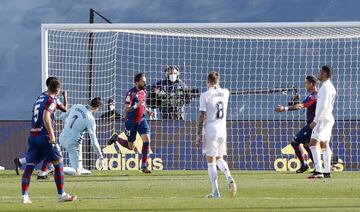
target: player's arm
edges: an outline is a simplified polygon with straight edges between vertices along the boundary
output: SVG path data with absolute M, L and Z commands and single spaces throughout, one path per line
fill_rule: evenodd
M 99 158 L 103 158 L 102 152 L 99 144 L 98 141 L 96 134 L 96 125 L 95 120 L 90 120 L 89 123 L 88 127 L 87 127 L 89 135 L 91 142 L 91 144 L 96 154 Z
M 52 126 L 51 113 L 50 111 L 46 110 L 45 109 L 43 115 L 44 125 L 49 134 L 50 138 L 50 143 L 55 144 L 55 136 L 54 131 Z
M 94 119 L 90 120 L 88 120 L 89 122 L 87 128 L 87 129 L 90 139 L 91 144 L 96 154 L 100 160 L 99 161 L 99 167 L 101 170 L 103 169 L 105 164 L 103 160 L 103 155 L 97 138 L 96 133 L 96 124 Z
M 134 94 L 130 92 L 129 92 L 125 100 L 125 105 L 124 109 L 125 113 L 128 113 L 133 111 L 139 107 L 140 106 L 146 103 L 144 101 L 140 101 L 132 106 L 131 107 L 132 103 L 132 102 L 134 98 Z
M 206 116 L 206 104 L 204 95 L 201 95 L 200 98 L 200 105 L 199 112 L 200 112 L 198 120 L 197 127 L 195 146 L 197 149 L 200 146 L 201 138 L 203 132 L 203 128 Z
M 63 98 L 63 105 L 58 99 L 57 102 L 57 109 L 58 109 L 63 112 L 67 112 L 68 106 L 67 108 L 68 103 L 67 96 L 67 91 L 63 91 L 65 92 L 62 92 Z
M 286 106 L 286 107 L 281 105 L 277 105 L 275 108 L 275 111 L 278 112 L 292 111 L 304 109 L 306 108 L 304 104 L 302 103 L 301 103 L 294 105 L 290 106 Z
M 297 110 L 305 109 L 310 107 L 316 103 L 316 96 L 312 95 L 313 96 L 309 96 L 301 103 L 296 104 L 291 106 L 285 107 L 281 105 L 278 105 L 276 108 L 275 106 L 275 111 L 278 112 L 292 111 Z
M 155 113 L 150 109 L 152 108 L 146 107 L 145 106 L 145 111 L 149 116 L 154 117 Z

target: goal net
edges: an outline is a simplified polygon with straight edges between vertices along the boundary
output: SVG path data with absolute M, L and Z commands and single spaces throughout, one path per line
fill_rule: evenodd
M 105 104 L 95 115 L 97 123 L 97 135 L 106 157 L 106 169 L 115 170 L 131 170 L 139 168 L 140 153 L 127 150 L 116 144 L 108 147 L 107 140 L 113 132 L 123 132 L 125 127 L 121 116 L 102 116 L 109 110 L 107 103 L 109 99 L 114 99 L 117 113 L 122 115 L 125 97 L 128 90 L 134 86 L 133 78 L 136 73 L 145 72 L 147 79 L 148 106 L 157 112 L 155 119 L 149 121 L 151 129 L 151 155 L 150 168 L 155 169 L 206 169 L 206 163 L 200 151 L 194 148 L 194 143 L 199 103 L 199 94 L 207 90 L 206 81 L 208 73 L 213 70 L 218 70 L 221 77 L 221 86 L 230 90 L 231 94 L 229 101 L 227 121 L 227 160 L 231 169 L 252 170 L 275 170 L 282 171 L 298 169 L 300 164 L 289 144 L 295 135 L 305 124 L 305 110 L 282 113 L 274 112 L 274 106 L 293 104 L 304 99 L 307 94 L 304 85 L 306 75 L 317 75 L 319 68 L 327 64 L 334 68 L 332 80 L 337 90 L 337 98 L 334 111 L 335 122 L 331 144 L 335 170 L 358 170 L 360 166 L 359 132 L 360 126 L 359 70 L 360 52 L 360 22 L 342 23 L 210 24 L 43 24 L 42 29 L 42 49 L 43 83 L 47 76 L 58 76 L 64 88 L 69 94 L 69 104 L 87 104 L 90 98 L 100 96 Z M 86 168 L 97 169 L 96 158 L 86 135 L 83 142 L 83 156 Z M 182 86 L 169 84 L 165 69 L 169 66 L 177 66 Z M 153 94 L 160 80 L 168 86 L 163 86 L 164 94 L 161 98 Z M 60 132 L 63 124 L 56 113 L 56 133 Z M 138 136 L 134 146 L 141 150 L 141 140 Z

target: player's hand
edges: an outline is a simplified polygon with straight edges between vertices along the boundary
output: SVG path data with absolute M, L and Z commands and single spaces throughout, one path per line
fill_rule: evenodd
M 201 136 L 199 135 L 196 136 L 195 144 L 195 148 L 198 149 L 200 147 L 201 143 Z
M 315 121 L 314 123 L 313 121 L 310 125 L 310 128 L 313 129 L 314 129 L 314 128 L 316 125 Z
M 147 110 L 148 115 L 152 118 L 155 118 L 155 114 L 154 111 L 153 111 L 150 109 Z
M 52 144 L 56 144 L 55 137 L 55 135 L 54 134 L 50 134 L 49 138 L 49 142 Z
M 99 159 L 99 166 L 100 170 L 103 170 L 105 166 L 105 162 L 103 158 L 101 156 Z
M 279 105 L 275 107 L 275 111 L 278 112 L 284 112 L 285 111 L 285 107 L 281 105 Z
M 146 103 L 142 100 L 140 100 L 137 104 L 137 108 L 138 108 Z
M 67 91 L 63 91 L 62 94 L 64 99 L 67 99 L 68 96 L 68 92 Z

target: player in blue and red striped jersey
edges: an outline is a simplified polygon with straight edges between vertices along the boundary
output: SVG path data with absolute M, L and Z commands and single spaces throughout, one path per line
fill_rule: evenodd
M 63 112 L 67 112 L 67 92 L 65 91 L 62 92 L 64 103 L 62 104 L 58 96 L 54 97 L 56 98 L 56 109 L 57 109 Z M 48 174 L 48 168 L 50 164 L 48 160 L 47 162 L 46 158 L 43 162 L 40 172 L 38 174 L 37 179 L 48 179 L 47 172 Z M 22 165 L 26 164 L 26 157 L 22 158 L 14 158 L 15 170 L 17 174 L 18 176 L 19 174 L 19 169 Z M 46 79 L 46 86 L 48 87 L 50 82 L 53 80 L 58 80 L 57 77 L 51 76 Z M 41 94 L 43 95 L 47 95 L 47 91 L 45 91 Z M 54 114 L 52 114 L 52 119 L 54 119 Z
M 144 73 L 138 73 L 134 78 L 135 87 L 131 88 L 127 93 L 125 101 L 125 130 L 128 140 L 124 140 L 120 138 L 118 134 L 114 133 L 107 144 L 111 145 L 116 141 L 121 145 L 126 148 L 130 150 L 135 150 L 134 142 L 136 138 L 137 133 L 139 133 L 141 137 L 143 142 L 142 152 L 142 161 L 141 168 L 142 172 L 147 173 L 151 173 L 147 163 L 149 157 L 150 145 L 150 128 L 145 117 L 145 112 L 152 116 L 155 114 L 145 106 L 145 102 L 146 94 L 145 90 L 146 82 L 146 78 Z
M 63 164 L 61 152 L 59 146 L 56 144 L 54 131 L 52 125 L 52 115 L 56 109 L 56 101 L 55 97 L 59 94 L 61 87 L 59 80 L 52 80 L 49 84 L 47 94 L 41 94 L 37 99 L 33 107 L 32 126 L 28 140 L 28 144 L 29 146 L 26 157 L 27 164 L 22 177 L 22 191 L 23 203 L 27 204 L 31 203 L 28 192 L 31 176 L 35 166 L 45 158 L 54 165 L 55 173 L 54 178 L 57 189 L 59 202 L 72 201 L 76 200 L 78 196 L 72 196 L 65 193 L 64 188 L 64 181 Z
M 275 108 L 275 111 L 278 112 L 291 111 L 303 109 L 307 109 L 306 114 L 306 120 L 307 118 L 306 124 L 296 135 L 291 143 L 297 157 L 301 163 L 301 167 L 295 173 L 302 173 L 308 170 L 309 168 L 308 164 L 306 163 L 304 154 L 300 145 L 302 143 L 312 161 L 312 155 L 309 147 L 310 137 L 311 139 L 312 130 L 310 126 L 315 116 L 316 103 L 317 87 L 316 88 L 317 81 L 316 77 L 312 76 L 307 76 L 305 82 L 305 87 L 310 94 L 304 99 L 302 103 L 287 107 L 279 105 Z

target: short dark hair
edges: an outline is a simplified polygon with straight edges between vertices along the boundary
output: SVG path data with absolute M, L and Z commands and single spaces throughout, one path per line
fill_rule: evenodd
M 321 70 L 327 74 L 329 78 L 331 77 L 333 70 L 331 66 L 329 65 L 324 65 L 326 66 L 322 66 Z
M 213 84 L 217 84 L 220 80 L 220 76 L 218 72 L 217 71 L 213 71 L 209 73 L 208 78 L 208 82 Z
M 49 92 L 52 93 L 56 93 L 57 91 L 58 90 L 59 90 L 61 86 L 60 82 L 56 79 L 54 79 L 50 81 L 48 86 L 47 87 Z
M 53 76 L 51 76 L 47 78 L 46 81 L 46 86 L 50 86 L 49 85 L 52 80 L 58 80 L 57 77 Z
M 307 77 L 306 75 L 306 80 L 307 80 L 311 83 L 315 85 L 316 85 L 317 81 L 318 81 L 316 77 L 312 75 L 308 75 Z
M 135 75 L 134 80 L 135 83 L 140 81 L 142 77 L 145 77 L 145 74 L 143 73 L 139 73 Z
M 98 108 L 102 106 L 102 101 L 100 97 L 97 97 L 93 98 L 90 102 L 90 106 L 94 108 Z

